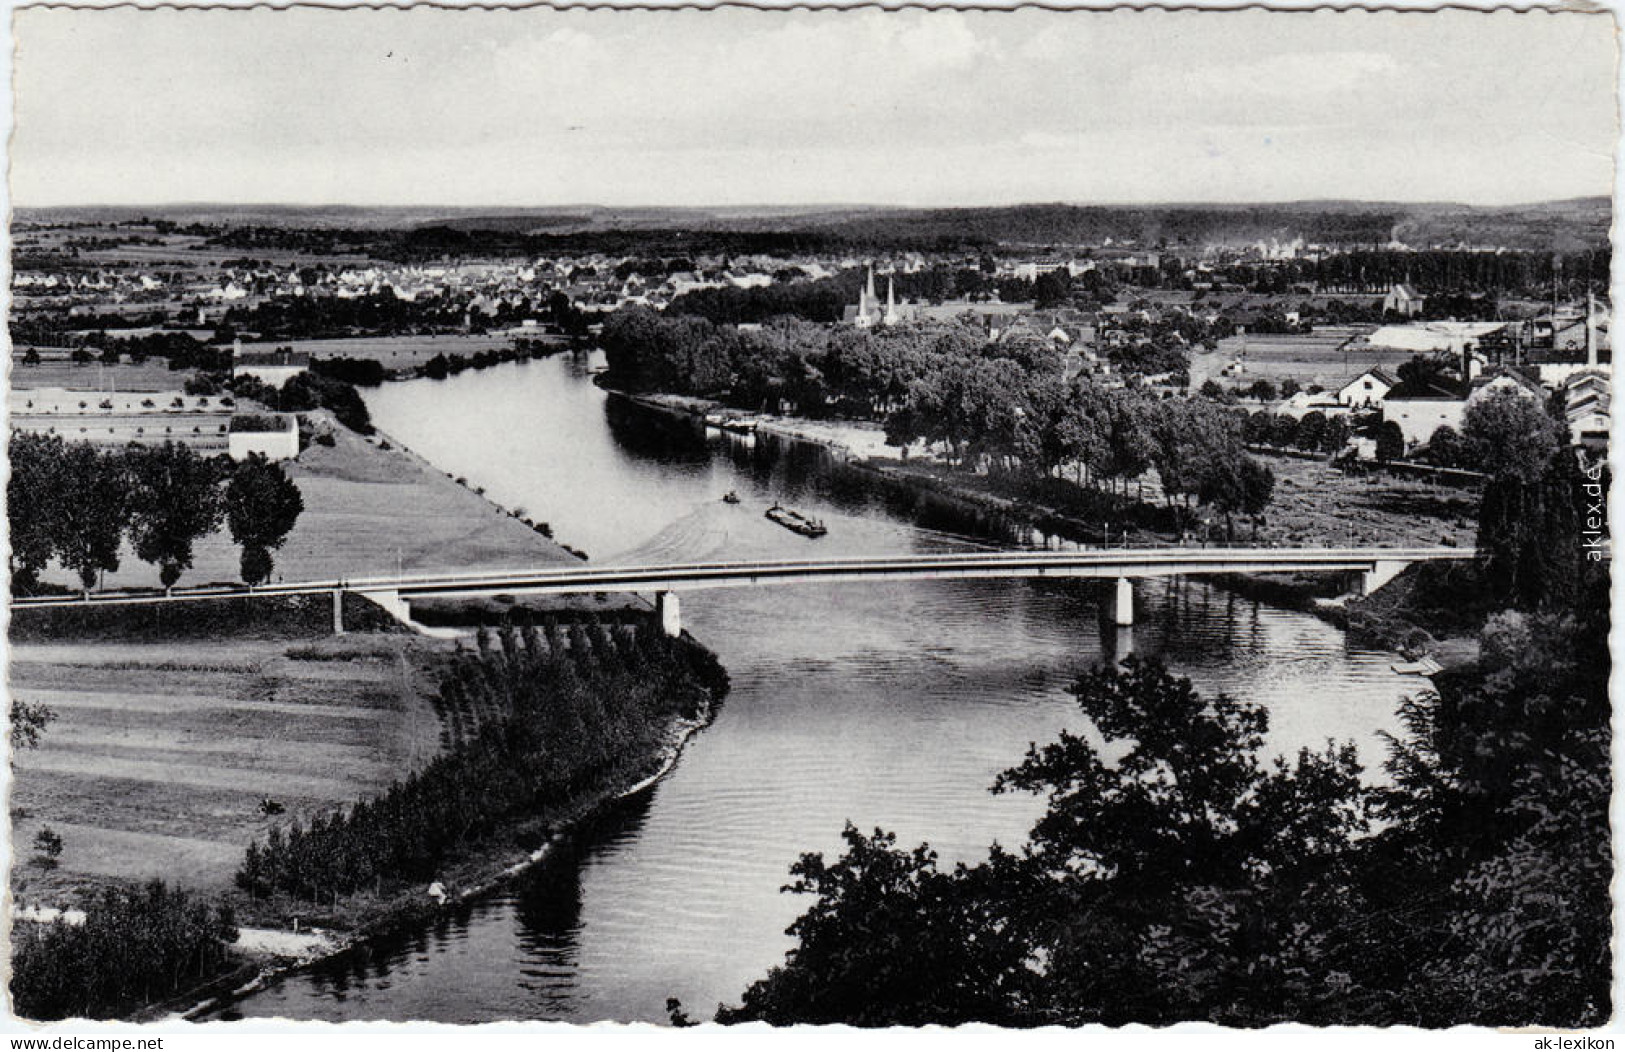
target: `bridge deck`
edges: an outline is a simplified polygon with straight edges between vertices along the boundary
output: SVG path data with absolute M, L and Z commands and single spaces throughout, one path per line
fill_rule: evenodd
M 1064 552 L 1009 551 L 676 564 L 652 566 L 576 567 L 372 577 L 286 583 L 248 589 L 244 586 L 211 586 L 175 589 L 169 596 L 159 591 L 94 593 L 91 603 L 190 601 L 224 597 L 306 595 L 340 590 L 404 597 L 664 591 L 814 582 L 1007 577 L 1106 578 L 1193 574 L 1313 571 L 1371 571 L 1424 561 L 1454 561 L 1474 558 L 1475 550 L 1452 548 L 1209 548 L 1113 549 Z M 82 596 L 52 596 L 13 600 L 18 607 L 85 603 Z

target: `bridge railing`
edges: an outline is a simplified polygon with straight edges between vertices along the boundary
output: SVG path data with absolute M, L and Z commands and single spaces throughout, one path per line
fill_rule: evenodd
M 1353 568 L 1381 563 L 1472 559 L 1476 553 L 1471 548 L 1295 548 L 1239 545 L 1202 547 L 1178 546 L 1093 549 L 1062 551 L 1038 549 L 853 556 L 802 559 L 601 566 L 558 566 L 357 577 L 260 585 L 209 585 L 163 592 L 159 590 L 132 590 L 94 593 L 94 602 L 137 602 L 243 596 L 286 596 L 340 590 L 408 593 L 429 588 L 483 590 L 551 586 L 589 592 L 595 584 L 614 584 L 619 589 L 677 587 L 717 578 L 792 578 L 799 575 L 906 574 L 912 571 L 980 571 L 1108 568 L 1143 569 L 1149 564 L 1177 573 L 1177 567 L 1210 564 L 1217 560 L 1239 565 L 1284 565 L 1305 570 Z M 53 605 L 85 601 L 78 594 L 15 599 L 14 606 Z
M 1201 562 L 1223 553 L 1256 556 L 1261 560 L 1332 558 L 1363 561 L 1465 559 L 1475 556 L 1475 549 L 1448 547 L 1394 548 L 1351 547 L 1337 548 L 1238 546 L 1172 546 L 1066 550 L 1044 549 L 927 553 L 911 553 L 772 560 L 724 560 L 701 562 L 557 566 L 442 572 L 343 578 L 342 583 L 350 587 L 390 584 L 420 580 L 459 579 L 505 579 L 520 575 L 575 577 L 643 572 L 728 570 L 751 566 L 782 568 L 817 568 L 894 564 L 1067 562 L 1077 560 L 1107 563 L 1144 557 Z

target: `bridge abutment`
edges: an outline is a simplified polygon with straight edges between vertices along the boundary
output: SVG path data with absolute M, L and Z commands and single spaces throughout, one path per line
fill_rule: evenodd
M 332 602 L 332 614 L 333 634 L 338 635 L 346 634 L 343 617 L 343 589 L 334 589 L 331 594 Z
M 1120 576 L 1116 579 L 1114 621 L 1118 627 L 1131 627 L 1134 623 L 1133 587 L 1129 578 Z
M 1358 593 L 1363 596 L 1372 594 L 1401 574 L 1411 564 L 1407 562 L 1391 560 L 1381 560 L 1374 563 L 1370 569 L 1359 574 Z
M 675 592 L 661 591 L 656 593 L 656 619 L 661 631 L 665 636 L 673 638 L 679 637 L 682 632 L 679 597 Z

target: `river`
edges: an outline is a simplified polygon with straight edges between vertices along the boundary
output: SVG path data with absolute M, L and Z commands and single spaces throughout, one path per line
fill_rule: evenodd
M 844 823 L 895 831 L 904 846 L 927 840 L 946 862 L 983 858 L 989 843 L 1020 844 L 1043 802 L 987 792 L 997 773 L 1064 727 L 1089 731 L 1064 688 L 1077 673 L 1126 649 L 1160 656 L 1201 688 L 1259 699 L 1271 709 L 1270 749 L 1284 752 L 1353 739 L 1368 767 L 1380 766 L 1379 730 L 1395 727 L 1395 704 L 1421 682 L 1392 672 L 1393 654 L 1359 649 L 1320 619 L 1243 599 L 1195 580 L 1168 579 L 1137 584 L 1137 626 L 1122 632 L 1101 622 L 1106 589 L 1098 582 L 958 581 L 703 591 L 682 597 L 685 627 L 720 655 L 734 686 L 715 723 L 695 737 L 670 776 L 569 839 L 563 853 L 509 887 L 421 930 L 285 980 L 237 1004 L 227 1015 L 473 1022 L 510 1019 L 663 1020 L 668 996 L 702 1018 L 781 960 L 792 941 L 783 932 L 805 903 L 780 889 L 800 851 L 838 851 Z M 719 435 L 607 396 L 590 382 L 598 358 L 567 355 L 431 381 L 399 382 L 365 394 L 377 425 L 447 471 L 484 486 L 495 501 L 551 523 L 559 539 L 589 552 L 595 564 L 959 550 L 1010 541 L 1001 525 L 927 516 L 838 467 L 820 448 Z M 763 518 L 773 500 L 825 519 L 830 535 L 809 541 Z

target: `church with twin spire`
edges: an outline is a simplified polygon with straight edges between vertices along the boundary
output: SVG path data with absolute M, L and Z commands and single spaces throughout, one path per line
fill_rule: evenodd
M 913 319 L 914 309 L 906 305 L 901 306 L 896 303 L 894 277 L 887 275 L 887 294 L 883 307 L 876 293 L 874 269 L 869 266 L 865 286 L 861 291 L 858 304 L 846 306 L 843 319 L 847 323 L 862 329 L 893 326 Z

